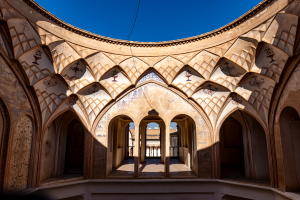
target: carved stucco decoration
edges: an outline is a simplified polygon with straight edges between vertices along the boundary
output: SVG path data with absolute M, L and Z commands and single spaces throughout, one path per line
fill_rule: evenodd
M 197 93 L 207 90 L 205 81 L 209 82 L 217 88 L 222 88 L 230 93 L 236 92 L 251 104 L 265 122 L 268 109 L 267 102 L 272 94 L 272 89 L 279 80 L 283 69 L 288 58 L 293 55 L 296 32 L 298 24 L 298 11 L 299 3 L 295 1 L 278 8 L 278 2 L 271 4 L 265 1 L 236 21 L 216 31 L 204 35 L 177 41 L 157 43 L 142 43 L 121 41 L 97 36 L 68 25 L 44 10 L 34 2 L 28 0 L 24 2 L 35 5 L 33 13 L 40 21 L 29 20 L 30 12 L 24 12 L 31 7 L 25 5 L 24 10 L 19 10 L 17 5 L 24 5 L 22 1 L 1 0 L 0 4 L 3 19 L 7 21 L 13 43 L 15 57 L 20 61 L 31 85 L 35 88 L 39 99 L 44 123 L 66 105 L 60 105 L 71 93 L 79 96 L 81 108 L 78 107 L 78 112 L 85 119 L 87 124 L 92 124 L 100 112 L 110 101 L 109 97 L 113 99 L 118 97 L 129 88 L 141 84 L 142 80 L 150 80 L 150 76 L 162 83 L 166 81 L 168 85 L 176 88 L 189 97 L 203 109 L 213 125 L 224 110 L 224 98 L 229 96 L 229 94 L 218 96 L 223 102 L 216 107 L 207 107 L 200 99 L 206 100 L 205 96 L 192 97 Z M 254 73 L 248 77 L 264 75 L 264 81 L 268 86 L 260 86 L 264 89 L 257 89 L 249 85 L 246 93 L 241 90 L 242 85 L 250 82 L 255 85 L 258 80 L 242 80 L 249 73 Z M 105 95 L 94 105 L 89 95 L 79 92 L 88 90 L 93 84 L 98 84 Z M 51 52 L 54 63 L 47 57 L 47 53 L 40 45 L 48 45 Z M 55 83 L 53 76 L 64 78 L 68 86 L 64 83 Z M 260 95 L 264 96 L 261 103 L 263 108 L 256 103 Z M 51 23 L 43 24 L 44 16 L 48 16 Z M 264 42 L 261 49 L 257 49 L 259 42 Z M 48 93 L 54 87 L 61 88 Z M 34 10 L 38 10 L 45 15 L 43 16 Z M 121 51 L 119 46 L 126 50 Z M 218 95 L 219 91 L 212 95 Z M 255 98 L 254 102 L 250 96 Z M 208 111 L 210 108 L 215 111 Z M 155 68 L 150 72 L 151 68 Z M 41 88 L 44 84 L 45 88 Z

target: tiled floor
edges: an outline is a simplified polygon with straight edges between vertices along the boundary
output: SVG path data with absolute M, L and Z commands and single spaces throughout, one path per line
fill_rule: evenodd
M 140 173 L 139 178 L 158 178 L 160 179 L 165 178 L 164 171 L 164 164 L 162 164 L 160 158 L 150 158 L 145 160 L 145 163 L 141 163 L 140 166 Z M 185 165 L 178 159 L 171 159 L 170 162 L 170 177 L 173 178 L 196 178 L 196 175 Z M 121 166 L 116 169 L 115 169 L 109 174 L 108 178 L 133 178 L 134 164 L 134 159 L 127 159 Z

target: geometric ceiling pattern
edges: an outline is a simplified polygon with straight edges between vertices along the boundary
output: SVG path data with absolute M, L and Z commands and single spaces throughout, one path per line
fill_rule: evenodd
M 203 36 L 201 40 L 197 40 L 180 44 L 176 41 L 168 43 L 157 43 L 146 44 L 123 44 L 122 41 L 109 39 L 95 40 L 96 36 L 77 32 L 55 22 L 38 13 L 26 4 L 24 10 L 18 10 L 19 2 L 8 0 L 0 0 L 1 18 L 7 22 L 11 41 L 14 58 L 19 61 L 30 84 L 35 90 L 40 104 L 44 125 L 56 110 L 71 107 L 92 126 L 96 118 L 107 105 L 116 100 L 130 88 L 138 87 L 141 82 L 152 80 L 167 87 L 177 90 L 199 106 L 209 119 L 213 128 L 232 110 L 238 108 L 246 110 L 258 119 L 267 128 L 268 114 L 274 88 L 279 81 L 288 59 L 294 55 L 299 16 L 298 1 L 292 1 L 288 6 L 266 16 L 263 11 L 251 18 L 253 26 L 236 25 L 239 29 L 236 34 L 224 29 L 225 33 L 219 32 L 209 37 Z M 33 11 L 41 20 L 29 18 Z M 1 45 L 7 53 L 7 46 Z M 220 38 L 218 34 L 228 34 Z

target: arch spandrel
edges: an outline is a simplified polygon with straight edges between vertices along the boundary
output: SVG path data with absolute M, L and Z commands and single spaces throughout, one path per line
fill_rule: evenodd
M 148 116 L 149 111 L 155 110 L 158 114 L 165 122 L 167 124 L 169 124 L 175 116 L 182 114 L 186 114 L 194 119 L 197 125 L 197 132 L 198 150 L 208 147 L 211 143 L 210 136 L 211 138 L 210 132 L 206 123 L 202 115 L 190 104 L 178 95 L 162 86 L 158 85 L 154 83 L 149 83 L 142 86 L 131 92 L 121 99 L 106 112 L 98 121 L 94 131 L 94 136 L 102 145 L 107 146 L 107 139 L 108 125 L 112 119 L 116 116 L 121 115 L 126 115 L 133 119 L 134 123 L 137 124 L 144 118 L 142 117 Z

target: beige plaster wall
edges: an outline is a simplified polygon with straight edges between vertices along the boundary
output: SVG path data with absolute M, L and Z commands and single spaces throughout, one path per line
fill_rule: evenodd
M 40 181 L 42 181 L 52 176 L 54 172 L 55 162 L 55 156 L 57 144 L 56 138 L 57 140 L 55 123 L 54 121 L 53 124 L 52 122 L 48 128 L 47 128 L 43 137 L 42 159 L 41 164 L 41 170 Z

